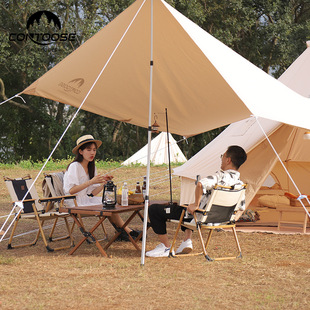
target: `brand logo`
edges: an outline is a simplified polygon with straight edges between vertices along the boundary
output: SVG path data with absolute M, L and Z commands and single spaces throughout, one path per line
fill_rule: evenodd
M 59 18 L 53 13 L 49 11 L 39 11 L 29 16 L 26 27 L 27 31 L 26 33 L 10 33 L 9 38 L 10 41 L 24 41 L 28 39 L 28 38 L 35 43 L 41 45 L 49 45 L 58 41 L 62 42 L 67 41 L 75 41 L 76 33 L 61 33 L 61 24 Z
M 40 24 L 41 17 L 44 15 L 45 15 L 48 21 L 48 24 L 51 25 L 52 20 L 53 22 L 55 27 L 58 27 L 59 30 L 61 30 L 61 24 L 59 19 L 56 15 L 51 12 L 47 11 L 39 11 L 30 16 L 27 22 L 27 29 L 29 30 L 30 27 L 35 25 L 34 24 L 35 20 L 37 24 Z
M 84 83 L 84 79 L 82 78 L 75 78 L 67 83 L 63 82 L 60 82 L 58 86 L 62 88 L 64 91 L 68 92 L 72 92 L 76 94 L 78 94 L 82 91 L 80 89 Z

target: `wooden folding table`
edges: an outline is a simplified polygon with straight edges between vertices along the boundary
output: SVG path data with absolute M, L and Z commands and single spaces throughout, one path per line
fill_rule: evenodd
M 75 246 L 69 253 L 71 255 L 87 240 L 91 239 L 96 245 L 100 252 L 106 257 L 108 256 L 106 251 L 117 238 L 121 233 L 121 231 L 115 233 L 115 234 L 107 244 L 103 248 L 94 234 L 95 231 L 101 224 L 106 218 L 111 216 L 114 214 L 126 213 L 130 213 L 130 215 L 121 228 L 124 229 L 133 219 L 137 214 L 143 222 L 143 217 L 140 211 L 144 209 L 144 204 L 140 205 L 130 205 L 126 207 L 121 206 L 117 205 L 112 209 L 105 209 L 103 205 L 83 206 L 76 206 L 72 207 L 62 206 L 60 208 L 60 212 L 65 212 L 69 213 L 75 222 L 78 226 L 80 230 L 83 235 L 83 237 Z M 84 215 L 90 215 L 97 216 L 98 220 L 92 228 L 88 232 L 85 227 L 80 217 Z M 142 236 L 142 231 L 139 236 L 134 240 L 130 234 L 128 234 L 129 239 L 137 250 L 141 250 L 136 241 L 140 240 Z

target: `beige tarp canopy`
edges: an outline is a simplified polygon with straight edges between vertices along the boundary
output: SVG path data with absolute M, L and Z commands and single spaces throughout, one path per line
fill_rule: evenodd
M 153 57 L 152 112 L 157 114 L 161 131 L 165 131 L 165 108 L 167 108 L 169 117 L 169 132 L 189 136 L 197 134 L 255 115 L 306 128 L 310 127 L 308 116 L 310 112 L 309 100 L 297 94 L 255 66 L 200 28 L 162 0 L 153 0 Z M 85 100 L 82 109 L 111 118 L 148 128 L 151 45 L 151 0 L 138 0 L 85 43 L 23 91 L 23 93 L 47 98 L 77 107 Z
M 195 186 L 194 182 L 197 173 L 203 177 L 213 173 L 219 169 L 220 163 L 219 154 L 223 153 L 229 145 L 236 144 L 244 147 L 248 154 L 248 160 L 240 169 L 242 180 L 249 184 L 246 200 L 248 206 L 254 196 L 263 184 L 267 177 L 271 175 L 275 183 L 279 185 L 282 190 L 298 195 L 297 190 L 288 176 L 254 118 L 249 118 L 232 124 L 227 128 L 209 144 L 182 166 L 174 169 L 174 174 L 182 176 L 181 203 L 188 203 L 194 200 L 193 191 Z M 280 157 L 286 168 L 302 194 L 310 194 L 310 185 L 309 181 L 310 177 L 310 140 L 304 140 L 305 129 L 265 119 L 260 119 L 261 124 Z M 304 52 L 286 71 L 279 79 L 282 82 L 305 97 L 310 97 L 310 86 L 309 82 L 310 62 L 310 42 L 307 42 L 307 48 Z M 292 103 L 292 111 L 296 110 Z

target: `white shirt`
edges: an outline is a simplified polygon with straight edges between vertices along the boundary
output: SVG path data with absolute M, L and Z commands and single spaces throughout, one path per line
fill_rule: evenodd
M 229 186 L 242 186 L 244 183 L 240 179 L 240 172 L 233 170 L 220 170 L 214 174 L 202 179 L 199 181 L 202 185 L 204 195 L 202 197 L 199 206 L 199 208 L 203 209 L 205 207 L 209 200 L 212 188 L 216 185 Z M 242 199 L 237 208 L 237 210 L 241 211 L 245 210 L 245 196 L 244 193 Z M 203 218 L 203 214 L 197 214 L 197 220 L 199 221 Z M 218 226 L 219 224 L 213 224 Z M 194 223 L 194 220 L 191 221 Z
M 90 180 L 89 175 L 85 171 L 82 165 L 78 162 L 74 162 L 69 165 L 68 169 L 65 173 L 64 178 L 64 191 L 65 195 L 70 195 L 70 189 L 75 186 L 80 185 Z M 93 184 L 88 187 L 82 190 L 75 194 L 76 195 L 76 199 L 78 206 L 97 205 L 102 203 L 102 197 L 97 196 L 91 197 L 86 194 L 91 194 L 94 189 L 101 184 Z M 95 167 L 95 175 L 98 173 Z M 72 206 L 73 202 L 71 201 L 70 205 Z M 67 200 L 68 203 L 71 200 Z
M 203 196 L 200 204 L 204 204 L 205 205 L 207 201 L 205 199 L 209 199 L 209 195 L 206 195 L 208 191 L 212 189 L 215 185 L 230 186 L 234 186 L 238 185 L 242 186 L 244 184 L 240 179 L 240 174 L 238 171 L 234 170 L 220 170 L 215 173 L 215 174 L 202 179 L 199 181 L 202 185 L 204 196 Z M 241 204 L 238 209 L 243 211 L 244 209 L 245 211 L 245 204 L 244 197 L 241 202 Z

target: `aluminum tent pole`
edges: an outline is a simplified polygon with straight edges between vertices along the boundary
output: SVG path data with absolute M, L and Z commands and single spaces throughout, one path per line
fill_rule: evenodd
M 144 266 L 145 260 L 146 239 L 147 231 L 148 214 L 149 198 L 150 163 L 151 149 L 151 136 L 152 130 L 151 126 L 152 106 L 152 99 L 153 65 L 153 0 L 151 0 L 151 39 L 150 46 L 151 44 L 150 59 L 150 76 L 149 99 L 149 108 L 148 131 L 148 141 L 147 164 L 147 176 L 146 187 L 145 206 L 144 211 L 143 234 L 142 245 L 141 258 L 141 266 Z
M 165 109 L 166 119 L 166 123 L 167 139 L 167 144 L 168 156 L 169 170 L 169 174 L 170 190 L 170 203 L 172 206 L 172 187 L 171 170 L 171 164 L 170 151 L 169 134 L 168 119 L 167 108 Z

